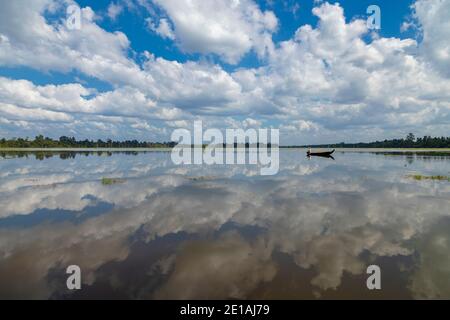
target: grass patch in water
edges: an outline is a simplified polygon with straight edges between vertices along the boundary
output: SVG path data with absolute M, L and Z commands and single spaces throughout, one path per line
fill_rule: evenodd
M 417 175 L 409 175 L 408 177 L 412 178 L 415 180 L 420 181 L 425 180 L 442 181 L 450 181 L 450 177 L 448 176 L 437 175 L 435 176 L 428 176 L 416 174 Z
M 195 176 L 193 177 L 187 177 L 188 180 L 195 181 L 205 181 L 212 180 L 216 179 L 216 177 L 210 176 L 199 176 L 195 177 Z
M 126 182 L 125 181 L 125 179 L 115 178 L 105 178 L 105 177 L 101 179 L 102 185 L 112 185 L 122 183 Z

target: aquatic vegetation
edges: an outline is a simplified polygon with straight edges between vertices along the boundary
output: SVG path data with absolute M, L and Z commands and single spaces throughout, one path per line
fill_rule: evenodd
M 125 181 L 125 179 L 115 178 L 105 178 L 105 177 L 101 179 L 102 185 L 112 185 L 122 183 L 126 182 Z
M 211 176 L 196 176 L 192 177 L 187 177 L 188 180 L 195 181 L 205 181 L 217 179 L 217 177 Z
M 415 175 L 409 175 L 408 177 L 412 178 L 415 180 L 420 181 L 424 180 L 443 181 L 450 181 L 450 176 L 437 175 L 435 176 L 428 176 L 417 174 Z

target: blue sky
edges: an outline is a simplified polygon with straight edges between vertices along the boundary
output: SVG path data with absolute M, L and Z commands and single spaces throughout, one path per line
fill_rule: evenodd
M 116 20 L 104 19 L 98 23 L 104 29 L 110 31 L 123 31 L 131 41 L 131 46 L 137 53 L 147 50 L 166 59 L 184 62 L 188 60 L 197 60 L 202 57 L 197 54 L 187 54 L 180 50 L 174 41 L 163 39 L 155 33 L 147 30 L 145 19 L 147 15 L 141 12 L 124 10 Z M 404 38 L 415 34 L 405 34 L 400 31 L 402 23 L 411 15 L 410 5 L 414 2 L 410 0 L 394 1 L 384 0 L 380 1 L 368 0 L 342 0 L 340 1 L 329 1 L 329 3 L 338 3 L 345 9 L 347 22 L 358 17 L 367 17 L 366 11 L 369 5 L 377 4 L 382 9 L 383 19 L 383 28 L 379 31 L 380 36 Z M 279 19 L 279 28 L 273 35 L 274 42 L 289 40 L 300 26 L 306 24 L 316 25 L 318 20 L 312 13 L 314 5 L 314 0 L 302 1 L 270 1 L 256 1 L 262 10 L 272 10 Z M 214 62 L 222 65 L 229 70 L 241 67 L 254 67 L 263 64 L 251 51 L 235 66 L 224 64 L 217 57 L 211 56 Z M 80 6 L 89 6 L 96 12 L 107 12 L 110 0 L 91 1 L 87 0 L 77 1 Z
M 148 18 L 148 13 L 138 9 L 130 10 L 124 8 L 116 19 L 112 20 L 107 18 L 97 21 L 98 25 L 110 32 L 120 31 L 126 34 L 131 43 L 131 49 L 138 53 L 147 50 L 160 57 L 181 62 L 192 60 L 198 60 L 203 58 L 201 54 L 183 52 L 174 41 L 162 38 L 147 28 L 146 18 Z M 367 0 L 343 0 L 339 1 L 329 1 L 329 3 L 338 3 L 345 9 L 347 22 L 360 17 L 364 18 L 368 16 L 366 12 L 368 6 L 376 4 L 382 9 L 383 27 L 379 32 L 380 36 L 406 38 L 415 34 L 410 32 L 406 33 L 400 31 L 402 23 L 411 15 L 410 5 L 415 1 L 410 0 L 396 1 L 385 0 L 381 1 Z M 255 1 L 264 10 L 270 10 L 274 12 L 279 20 L 279 28 L 273 35 L 274 43 L 289 40 L 300 26 L 305 24 L 316 25 L 319 20 L 311 13 L 316 1 L 312 0 L 302 1 L 295 0 L 276 1 Z M 62 83 L 73 80 L 76 75 L 68 74 L 58 74 L 53 78 L 38 72 L 33 74 L 33 70 L 15 69 L 11 70 L 1 70 L 7 75 L 18 78 L 26 76 L 40 83 L 52 83 L 56 81 Z M 265 64 L 253 52 L 249 52 L 235 65 L 226 64 L 214 55 L 206 57 L 219 64 L 228 71 L 232 71 L 241 68 L 257 67 Z M 98 14 L 107 16 L 108 8 L 112 2 L 120 5 L 121 1 L 101 0 L 96 1 L 88 0 L 78 0 L 79 7 L 90 7 Z M 52 18 L 61 19 L 65 16 L 60 15 Z M 99 84 L 94 84 L 98 88 L 105 89 Z
M 307 0 L 293 1 L 213 0 L 209 1 L 165 0 L 77 0 L 18 0 L 13 3 L 1 0 L 0 19 L 0 135 L 8 137 L 73 135 L 79 138 L 99 138 L 155 140 L 168 140 L 172 131 L 180 127 L 190 127 L 194 120 L 203 120 L 206 127 L 229 128 L 271 127 L 280 128 L 282 144 L 329 143 L 343 141 L 365 141 L 403 136 L 407 133 L 442 135 L 448 132 L 450 117 L 449 89 L 450 43 L 449 28 L 450 6 L 448 0 L 406 0 L 398 1 L 352 0 L 330 1 Z M 66 8 L 76 4 L 81 10 L 81 28 L 77 30 L 66 29 Z M 372 4 L 381 8 L 381 30 L 367 30 L 367 9 Z

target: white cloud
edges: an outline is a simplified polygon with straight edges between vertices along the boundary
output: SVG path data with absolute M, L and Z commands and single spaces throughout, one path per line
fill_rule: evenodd
M 27 66 L 41 70 L 56 70 L 66 72 L 76 69 L 88 75 L 113 82 L 119 82 L 124 75 L 129 74 L 138 69 L 136 65 L 126 57 L 129 46 L 129 40 L 122 32 L 109 33 L 95 24 L 92 9 L 83 7 L 82 14 L 82 26 L 80 30 L 68 30 L 64 23 L 55 25 L 47 23 L 43 16 L 49 5 L 56 2 L 49 0 L 42 0 L 30 2 L 25 0 L 17 1 L 3 3 L 0 15 L 0 33 L 9 40 L 0 42 L 0 64 L 4 66 Z
M 6 110 L 12 110 L 12 103 L 19 109 L 29 110 L 29 113 L 38 112 L 35 110 L 44 108 L 50 110 L 46 113 L 41 114 L 53 115 L 55 112 L 66 115 L 65 120 L 69 119 L 69 114 L 76 114 L 132 117 L 139 119 L 144 118 L 151 119 L 172 120 L 177 117 L 182 116 L 182 111 L 173 107 L 165 107 L 161 106 L 157 107 L 155 101 L 149 98 L 146 94 L 135 88 L 127 86 L 121 87 L 114 90 L 101 93 L 97 93 L 92 89 L 88 89 L 78 84 L 36 86 L 30 82 L 25 80 L 14 80 L 0 77 L 0 97 L 1 101 L 11 104 L 8 108 L 4 105 L 0 107 L 0 112 L 12 114 Z M 20 119 L 23 115 L 28 119 L 26 111 L 14 114 L 15 119 Z M 60 118 L 50 117 L 46 120 L 50 121 Z M 93 94 L 92 98 L 87 95 Z
M 0 103 L 0 115 L 8 118 L 14 120 L 40 121 L 45 121 L 68 122 L 73 121 L 73 117 L 64 113 L 50 111 L 39 108 L 32 109 L 21 108 L 10 104 Z
M 402 23 L 400 30 L 401 32 L 405 32 L 409 30 L 410 29 L 414 28 L 414 24 L 410 22 L 406 22 L 406 21 Z
M 89 107 L 83 97 L 94 92 L 78 84 L 53 85 L 39 86 L 35 86 L 32 82 L 25 80 L 13 80 L 6 78 L 0 77 L 0 101 L 9 103 L 26 108 L 43 108 L 55 111 L 68 112 L 89 112 Z
M 153 31 L 162 37 L 165 38 L 172 40 L 175 40 L 175 35 L 170 24 L 167 19 L 163 18 L 159 20 L 159 22 L 158 26 L 155 25 L 151 17 L 146 19 L 149 29 Z
M 236 64 L 249 50 L 254 50 L 260 57 L 264 57 L 267 52 L 273 49 L 271 35 L 276 30 L 278 23 L 277 19 L 271 11 L 262 12 L 258 5 L 251 0 L 234 1 L 231 5 L 228 0 L 203 1 L 199 0 L 154 0 L 152 1 L 164 10 L 174 25 L 174 32 L 181 48 L 187 52 L 212 53 L 219 55 L 226 62 Z M 161 20 L 159 27 L 161 29 Z
M 436 69 L 450 79 L 450 0 L 438 0 L 434 1 L 418 0 L 413 6 L 415 11 L 415 15 L 421 27 L 423 34 L 423 40 L 421 44 L 421 48 L 425 56 L 429 59 Z
M 116 19 L 123 11 L 124 7 L 121 5 L 117 3 L 113 2 L 112 1 L 108 7 L 107 12 L 108 17 L 112 20 L 116 20 Z
M 226 72 L 216 65 L 204 64 L 193 62 L 181 63 L 174 61 L 168 61 L 161 58 L 147 61 L 144 65 L 144 71 L 152 76 L 158 84 L 151 89 L 158 100 L 176 105 L 186 109 L 201 109 L 206 107 L 219 109 L 224 107 L 229 102 L 234 101 L 239 97 L 240 91 L 240 85 Z
M 246 127 L 251 127 L 258 128 L 262 126 L 262 122 L 258 120 L 250 118 L 248 118 L 243 121 L 243 125 Z
M 234 76 L 246 90 L 257 91 L 271 99 L 280 111 L 279 119 L 288 120 L 287 128 L 294 128 L 294 121 L 306 121 L 315 122 L 323 128 L 322 133 L 353 126 L 359 127 L 400 128 L 413 125 L 419 131 L 425 125 L 444 121 L 448 125 L 450 101 L 448 93 L 450 83 L 431 70 L 423 57 L 418 54 L 418 45 L 413 39 L 378 38 L 367 44 L 362 38 L 368 31 L 363 20 L 355 20 L 346 24 L 342 8 L 338 5 L 325 4 L 312 12 L 320 18 L 317 29 L 307 25 L 299 28 L 294 39 L 281 43 L 271 56 L 269 66 L 250 71 L 246 70 L 238 71 Z
M 259 68 L 241 68 L 229 73 L 221 65 L 200 61 L 176 62 L 157 57 L 146 51 L 141 54 L 146 60 L 140 64 L 134 60 L 128 37 L 120 32 L 109 32 L 98 26 L 92 9 L 84 8 L 82 29 L 75 32 L 66 29 L 62 22 L 47 22 L 43 16 L 45 12 L 63 10 L 65 1 L 39 0 L 29 3 L 23 0 L 5 2 L 0 13 L 0 66 L 24 66 L 43 71 L 69 72 L 73 70 L 108 83 L 114 88 L 110 91 L 99 93 L 85 85 L 73 84 L 39 86 L 25 80 L 21 81 L 0 77 L 1 118 L 9 124 L 0 132 L 7 132 L 13 126 L 36 128 L 26 122 L 46 118 L 55 122 L 74 120 L 69 129 L 76 133 L 86 129 L 82 120 L 90 119 L 106 132 L 119 125 L 116 117 L 125 117 L 119 126 L 131 126 L 138 118 L 159 122 L 157 127 L 188 121 L 198 117 L 216 124 L 250 125 L 248 119 L 262 123 L 276 119 L 286 131 L 281 133 L 288 143 L 297 143 L 300 131 L 308 131 L 312 139 L 355 139 L 352 130 L 358 130 L 360 140 L 372 139 L 374 133 L 383 138 L 387 132 L 403 135 L 405 130 L 423 134 L 446 134 L 450 121 L 450 90 L 448 49 L 450 45 L 448 30 L 448 0 L 417 1 L 414 7 L 417 24 L 422 27 L 423 41 L 418 43 L 413 39 L 384 38 L 380 37 L 368 41 L 365 37 L 368 33 L 365 22 L 356 18 L 347 24 L 342 7 L 325 3 L 312 10 L 319 20 L 317 27 L 301 25 L 292 38 L 274 45 L 271 38 L 279 23 L 271 11 L 264 12 L 251 0 L 234 1 L 232 5 L 225 1 L 153 1 L 167 16 L 151 16 L 151 28 L 162 36 L 176 41 L 186 51 L 217 55 L 229 63 L 236 63 L 247 53 L 253 50 L 266 59 Z M 129 2 L 111 2 L 110 6 L 131 6 Z M 26 109 L 39 109 L 39 116 L 32 117 Z M 55 127 L 47 126 L 48 132 L 61 132 Z M 153 9 L 145 0 L 141 2 L 149 10 Z M 246 119 L 243 123 L 232 118 L 237 116 Z M 28 23 L 23 24 L 16 16 L 22 16 Z M 134 125 L 134 129 L 145 129 L 145 125 Z M 12 117 L 13 109 L 19 111 Z

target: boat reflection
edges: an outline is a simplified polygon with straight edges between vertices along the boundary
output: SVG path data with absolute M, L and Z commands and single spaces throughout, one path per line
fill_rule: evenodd
M 307 155 L 307 158 L 310 159 L 313 157 L 328 158 L 334 160 L 336 159 L 331 155 Z

